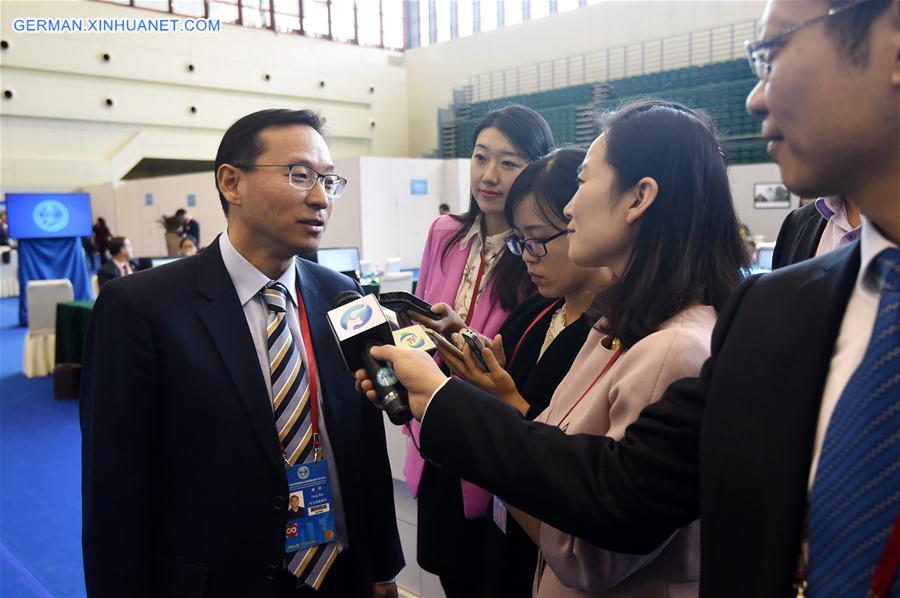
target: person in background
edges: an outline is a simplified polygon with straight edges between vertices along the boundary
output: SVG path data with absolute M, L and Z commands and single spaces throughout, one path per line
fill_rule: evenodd
M 108 250 L 111 259 L 99 268 L 97 272 L 99 286 L 102 286 L 108 282 L 116 278 L 133 274 L 137 269 L 137 264 L 133 259 L 133 251 L 131 241 L 126 237 L 112 237 L 108 243 Z
M 441 203 L 439 206 L 439 215 L 442 215 L 441 216 L 450 214 L 450 206 L 446 203 Z
M 772 259 L 773 269 L 790 265 L 837 249 L 853 242 L 859 238 L 861 222 L 860 211 L 853 203 L 843 196 L 830 196 L 819 198 L 807 205 L 791 212 L 784 221 L 779 231 Z
M 196 238 L 190 235 L 187 235 L 182 237 L 179 243 L 179 255 L 183 257 L 189 257 L 198 254 L 198 244 Z
M 406 383 L 414 416 L 423 418 L 420 448 L 431 460 L 485 486 L 555 527 L 608 549 L 646 554 L 678 528 L 701 516 L 701 595 L 705 596 L 899 596 L 897 557 L 900 444 L 900 344 L 896 330 L 900 323 L 900 110 L 900 0 L 768 0 L 756 39 L 747 44 L 748 59 L 758 82 L 747 98 L 747 110 L 762 122 L 762 135 L 788 189 L 802 197 L 843 196 L 853 201 L 863 215 L 859 241 L 810 260 L 744 281 L 718 315 L 711 353 L 698 378 L 677 381 L 628 428 L 622 440 L 586 435 L 569 436 L 554 428 L 524 421 L 516 412 L 489 395 L 456 392 L 463 385 L 390 347 L 372 349 L 373 358 L 395 360 L 395 372 Z
M 9 233 L 8 221 L 8 217 L 6 211 L 2 211 L 4 212 L 0 212 L 0 246 L 9 246 L 10 242 Z
M 181 208 L 176 211 L 175 216 L 177 218 L 181 221 L 182 225 L 181 233 L 182 237 L 187 236 L 192 236 L 196 241 L 195 246 L 200 240 L 200 230 L 199 223 L 193 218 L 191 214 L 184 209 Z
M 507 247 L 525 262 L 530 277 L 539 291 L 525 300 L 510 315 L 493 341 L 486 340 L 487 346 L 496 347 L 498 361 L 502 367 L 485 374 L 477 365 L 464 344 L 465 361 L 461 361 L 439 347 L 442 358 L 458 376 L 496 395 L 509 395 L 505 400 L 530 420 L 546 409 L 554 391 L 565 375 L 588 336 L 592 322 L 585 312 L 601 289 L 612 283 L 612 272 L 604 268 L 581 267 L 568 259 L 567 217 L 563 210 L 578 188 L 577 171 L 585 156 L 585 150 L 569 148 L 556 150 L 527 167 L 509 189 L 504 215 L 513 232 L 507 239 Z M 494 496 L 490 517 L 486 518 L 485 545 L 485 596 L 530 596 L 537 559 L 537 547 L 508 512 L 501 500 Z
M 101 267 L 107 263 L 109 256 L 107 252 L 110 240 L 112 236 L 104 218 L 98 216 L 96 223 L 92 226 L 93 238 L 93 244 L 96 249 L 100 259 L 100 263 Z
M 510 229 L 503 212 L 510 187 L 527 165 L 549 152 L 555 144 L 549 125 L 537 112 L 523 106 L 511 105 L 485 114 L 473 133 L 473 150 L 470 168 L 470 201 L 468 211 L 461 215 L 440 216 L 431 224 L 421 264 L 416 295 L 433 305 L 433 310 L 443 316 L 440 321 L 419 317 L 413 312 L 406 312 L 414 319 L 446 335 L 467 326 L 492 339 L 514 308 L 535 291 L 522 260 L 507 249 L 506 242 Z M 418 499 L 418 562 L 422 568 L 439 576 L 448 598 L 476 596 L 483 592 L 485 516 L 491 495 L 454 475 L 425 463 L 414 447 L 415 440 L 409 443 L 404 471 L 411 495 Z M 413 437 L 418 433 L 418 422 L 411 425 Z

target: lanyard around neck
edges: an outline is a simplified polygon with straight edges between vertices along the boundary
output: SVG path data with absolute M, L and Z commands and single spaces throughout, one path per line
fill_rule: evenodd
M 534 326 L 549 312 L 560 303 L 564 300 L 561 297 L 541 311 L 525 330 L 518 342 L 514 350 L 512 355 L 507 363 L 507 369 L 511 366 L 515 360 L 519 352 L 524 341 Z

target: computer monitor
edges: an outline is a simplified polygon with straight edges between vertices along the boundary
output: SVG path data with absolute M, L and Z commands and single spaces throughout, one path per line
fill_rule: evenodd
M 770 271 L 772 270 L 772 263 L 774 251 L 774 246 L 770 247 L 759 247 L 757 251 L 758 261 L 758 265 L 760 269 Z
M 335 248 L 320 248 L 317 253 L 318 263 L 330 269 L 346 274 L 359 272 L 360 267 L 359 252 L 357 247 L 339 247 Z
M 149 257 L 141 257 L 137 259 L 138 263 L 138 269 L 143 270 L 173 262 L 183 258 L 180 256 L 151 256 Z

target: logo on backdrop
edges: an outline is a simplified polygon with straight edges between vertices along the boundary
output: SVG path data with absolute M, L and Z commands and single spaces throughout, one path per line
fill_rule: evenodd
M 373 316 L 373 311 L 372 307 L 366 304 L 360 304 L 349 309 L 341 316 L 340 323 L 345 330 L 350 331 L 356 330 L 366 325 Z
M 426 342 L 425 339 L 414 333 L 408 332 L 401 335 L 399 340 L 401 344 L 405 345 L 408 349 L 420 349 L 425 346 Z
M 68 225 L 70 218 L 69 210 L 63 203 L 57 200 L 45 200 L 38 203 L 33 211 L 33 219 L 36 225 L 42 230 L 49 233 L 56 233 L 62 230 Z

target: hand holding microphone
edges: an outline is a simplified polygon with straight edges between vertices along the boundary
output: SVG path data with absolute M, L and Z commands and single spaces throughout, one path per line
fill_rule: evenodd
M 371 347 L 370 353 L 374 360 L 392 363 L 396 375 L 408 392 L 409 407 L 415 419 L 421 419 L 428 403 L 433 394 L 447 379 L 432 358 L 425 351 L 413 351 L 387 345 Z M 376 385 L 366 369 L 360 369 L 355 372 L 357 388 L 366 393 L 367 398 L 377 404 L 379 394 Z
M 386 411 L 391 422 L 397 425 L 403 425 L 411 419 L 407 390 L 400 384 L 390 363 L 376 361 L 369 350 L 380 345 L 390 345 L 394 342 L 390 325 L 377 301 L 371 296 L 363 297 L 355 291 L 344 291 L 335 298 L 333 309 L 328 312 L 328 318 L 346 363 L 350 370 L 362 369 L 369 379 L 373 395 L 367 395 L 371 399 L 378 397 L 377 405 Z

